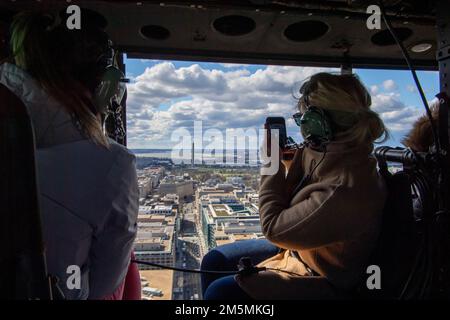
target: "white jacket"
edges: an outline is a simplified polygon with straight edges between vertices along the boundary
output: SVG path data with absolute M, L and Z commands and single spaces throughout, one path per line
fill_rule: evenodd
M 28 109 L 34 128 L 37 147 L 36 157 L 42 222 L 48 268 L 49 273 L 58 277 L 60 286 L 67 299 L 98 299 L 113 293 L 123 280 L 126 274 L 137 227 L 138 200 L 139 196 L 134 156 L 124 147 L 112 141 L 109 149 L 95 144 L 82 136 L 74 124 L 69 114 L 64 111 L 55 100 L 48 96 L 26 72 L 11 64 L 2 64 L 0 68 L 0 82 L 18 96 Z M 79 266 L 81 270 L 81 289 L 70 289 L 67 285 L 68 278 L 71 285 L 75 282 L 69 277 L 73 272 L 67 273 L 69 266 Z

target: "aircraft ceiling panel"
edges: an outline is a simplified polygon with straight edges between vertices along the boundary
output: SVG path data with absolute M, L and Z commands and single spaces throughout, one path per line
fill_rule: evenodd
M 382 30 L 369 30 L 366 25 L 368 15 L 365 11 L 367 1 L 346 1 L 174 1 L 72 1 L 88 11 L 84 11 L 81 17 L 98 21 L 100 25 L 106 24 L 105 30 L 109 33 L 116 46 L 131 57 L 142 58 L 221 61 L 252 63 L 329 66 L 338 67 L 342 64 L 351 62 L 354 67 L 384 68 L 405 68 L 406 66 L 400 50 L 382 24 Z M 424 11 L 421 15 L 405 5 L 415 1 L 410 0 L 403 3 L 403 11 L 397 13 L 389 6 L 389 12 L 394 26 L 398 31 L 417 66 L 423 69 L 437 69 L 437 64 L 435 60 L 436 42 L 435 22 L 432 11 Z M 60 10 L 67 6 L 66 1 L 18 1 L 3 1 L 0 5 L 0 13 L 6 9 L 16 11 L 32 8 Z M 401 1 L 390 0 L 390 4 L 398 6 Z M 417 52 L 427 46 L 428 50 Z M 0 19 L 6 15 L 0 15 Z

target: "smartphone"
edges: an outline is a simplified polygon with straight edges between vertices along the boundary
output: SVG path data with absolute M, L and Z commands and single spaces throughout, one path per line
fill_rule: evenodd
M 265 129 L 268 129 L 267 136 L 267 148 L 268 156 L 271 156 L 271 130 L 274 129 L 278 129 L 279 139 L 279 145 L 281 149 L 284 149 L 287 141 L 287 134 L 285 120 L 283 117 L 267 117 L 266 120 L 265 125 Z
M 289 143 L 289 139 L 293 140 L 287 136 L 287 132 L 286 128 L 285 119 L 282 117 L 267 117 L 265 124 L 265 129 L 274 129 L 278 129 L 279 137 L 279 147 L 281 148 L 282 152 L 281 156 L 283 160 L 292 160 L 295 153 L 295 149 L 291 149 L 288 145 Z M 267 148 L 268 156 L 271 157 L 271 134 L 270 130 L 268 130 L 267 141 Z

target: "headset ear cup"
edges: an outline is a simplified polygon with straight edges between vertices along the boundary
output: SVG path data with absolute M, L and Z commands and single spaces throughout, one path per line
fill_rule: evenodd
M 101 76 L 99 83 L 95 91 L 94 98 L 94 102 L 98 112 L 101 113 L 105 113 L 107 108 L 111 101 L 115 96 L 119 95 L 123 96 L 124 92 L 124 89 L 120 82 L 124 77 L 123 72 L 115 67 L 109 66 L 104 72 Z
M 322 123 L 323 127 L 324 135 L 325 140 L 329 142 L 333 140 L 334 136 L 334 131 L 332 128 L 332 122 L 325 112 L 324 111 L 320 109 L 322 117 Z
M 333 132 L 331 128 L 331 124 L 329 119 L 324 112 L 324 111 L 319 108 L 313 106 L 309 106 L 305 112 L 300 120 L 301 127 L 301 132 L 306 142 L 315 145 L 323 146 L 330 142 L 333 138 Z

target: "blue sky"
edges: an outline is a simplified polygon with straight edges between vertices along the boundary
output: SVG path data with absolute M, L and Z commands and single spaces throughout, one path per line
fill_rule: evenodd
M 170 138 L 176 129 L 185 128 L 191 132 L 194 121 L 202 121 L 203 129 L 217 129 L 225 133 L 226 129 L 252 128 L 259 129 L 263 125 L 265 117 L 280 115 L 290 117 L 295 111 L 295 101 L 292 96 L 296 83 L 319 71 L 337 71 L 332 69 L 299 67 L 229 64 L 198 62 L 126 59 L 127 76 L 132 80 L 128 87 L 128 114 L 129 146 L 133 148 L 171 148 L 177 143 Z M 392 139 L 385 144 L 400 145 L 401 138 L 407 133 L 415 119 L 423 113 L 423 106 L 409 71 L 354 69 L 371 93 L 374 111 L 379 112 L 391 133 Z M 438 72 L 424 71 L 417 73 L 429 101 L 439 89 Z M 297 141 L 301 139 L 299 133 L 292 120 L 287 120 L 288 132 Z

